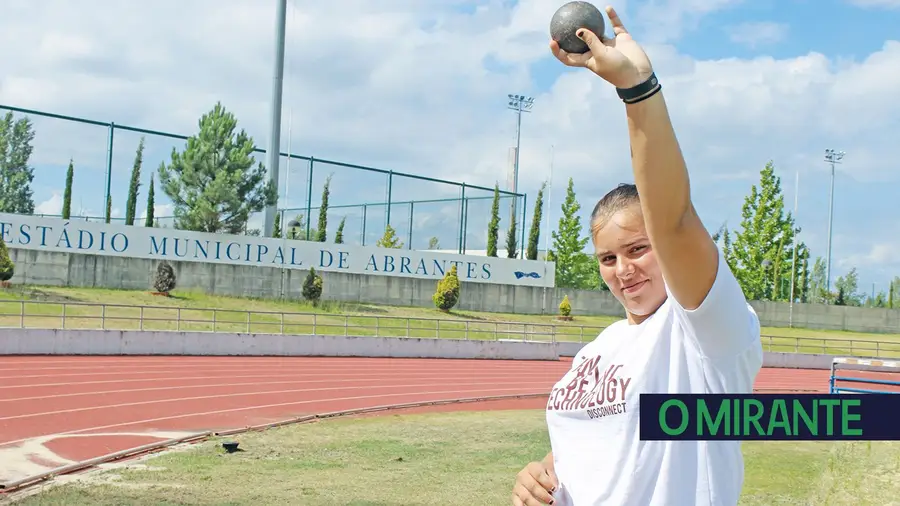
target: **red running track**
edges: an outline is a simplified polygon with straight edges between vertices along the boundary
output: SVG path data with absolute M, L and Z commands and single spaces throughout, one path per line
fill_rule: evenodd
M 274 357 L 40 357 L 0 357 L 0 485 L 57 467 L 150 443 L 197 432 L 226 430 L 270 423 L 310 414 L 405 403 L 503 395 L 546 394 L 571 362 L 532 361 Z M 815 390 L 827 391 L 829 371 L 763 369 L 755 386 L 761 391 Z M 541 408 L 546 401 L 540 398 L 499 401 L 478 405 L 478 409 Z M 472 409 L 471 404 L 420 409 Z

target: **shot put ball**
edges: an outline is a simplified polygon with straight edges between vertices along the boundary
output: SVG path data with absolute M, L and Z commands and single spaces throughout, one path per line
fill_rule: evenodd
M 559 44 L 560 48 L 569 53 L 582 54 L 589 51 L 588 45 L 576 36 L 577 30 L 584 28 L 599 36 L 603 35 L 605 24 L 602 12 L 591 3 L 583 1 L 573 1 L 565 4 L 558 9 L 553 16 L 550 23 L 550 30 L 551 38 Z

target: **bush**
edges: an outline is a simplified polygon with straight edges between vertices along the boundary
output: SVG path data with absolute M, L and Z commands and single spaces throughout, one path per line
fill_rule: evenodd
M 302 294 L 305 299 L 311 301 L 315 304 L 318 302 L 322 294 L 323 288 L 323 278 L 317 274 L 313 268 L 310 269 L 304 281 L 302 289 Z
M 5 282 L 12 278 L 15 272 L 14 265 L 9 256 L 9 252 L 5 243 L 0 236 L 0 281 Z
M 567 295 L 565 295 L 562 301 L 559 306 L 561 316 L 566 317 L 571 317 L 571 305 Z
M 158 293 L 167 294 L 176 288 L 176 275 L 174 269 L 167 261 L 163 260 L 158 265 L 156 275 L 154 281 L 154 287 Z
M 447 312 L 458 303 L 460 294 L 460 285 L 457 273 L 457 267 L 454 265 L 446 272 L 444 277 L 438 282 L 436 291 L 433 296 L 433 301 L 436 307 L 442 311 Z

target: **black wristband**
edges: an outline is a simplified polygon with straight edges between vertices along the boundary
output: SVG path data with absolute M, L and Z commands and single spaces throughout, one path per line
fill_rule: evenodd
M 654 72 L 642 83 L 630 88 L 624 89 L 620 88 L 616 88 L 619 98 L 628 103 L 632 101 L 645 96 L 659 86 L 658 78 L 656 76 Z
M 635 104 L 650 98 L 659 92 L 662 88 L 661 84 L 659 84 L 649 92 L 637 98 L 629 100 L 624 100 L 625 104 Z

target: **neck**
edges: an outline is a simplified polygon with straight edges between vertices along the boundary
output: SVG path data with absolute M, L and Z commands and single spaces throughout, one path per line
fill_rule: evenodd
M 627 315 L 627 320 L 630 325 L 638 325 L 640 324 L 650 317 L 654 313 L 650 313 L 646 315 L 636 315 L 629 312 Z
M 650 312 L 644 315 L 640 315 L 634 314 L 626 310 L 626 319 L 630 325 L 639 325 L 655 314 L 655 313 L 662 305 L 667 300 L 667 296 L 660 305 L 655 308 Z

